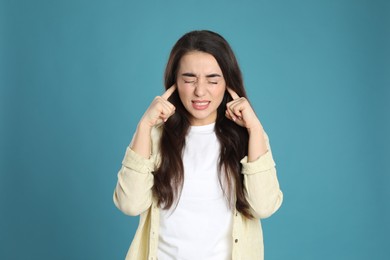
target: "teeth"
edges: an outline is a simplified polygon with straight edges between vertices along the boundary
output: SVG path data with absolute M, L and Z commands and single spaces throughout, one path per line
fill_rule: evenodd
M 206 105 L 209 103 L 207 102 L 194 102 L 195 104 L 200 105 Z

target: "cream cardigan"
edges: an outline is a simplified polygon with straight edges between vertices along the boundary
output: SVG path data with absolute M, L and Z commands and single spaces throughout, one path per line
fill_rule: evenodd
M 152 194 L 152 189 L 154 182 L 153 172 L 160 163 L 159 144 L 162 127 L 152 129 L 152 151 L 150 159 L 146 159 L 137 154 L 129 148 L 127 148 L 118 177 L 118 181 L 114 193 L 113 199 L 115 204 L 123 213 L 133 216 L 140 215 L 139 225 L 125 260 L 156 260 L 159 234 L 159 209 Z M 264 252 L 262 231 L 260 219 L 269 217 L 282 205 L 283 195 L 280 189 L 276 173 L 275 165 L 269 144 L 268 138 L 266 135 L 267 141 L 268 151 L 254 162 L 247 162 L 247 156 L 241 160 L 242 168 L 242 174 L 244 174 L 244 183 L 247 195 L 247 199 L 250 205 L 255 219 L 247 219 L 234 208 L 234 213 L 232 235 L 232 260 L 260 260 L 264 259 Z

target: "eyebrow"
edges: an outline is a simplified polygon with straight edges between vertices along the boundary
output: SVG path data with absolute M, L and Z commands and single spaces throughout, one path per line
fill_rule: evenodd
M 220 77 L 222 76 L 216 73 L 207 75 L 205 76 L 208 78 Z
M 207 75 L 206 74 L 206 78 L 223 77 L 219 74 L 215 73 Z M 198 77 L 193 73 L 185 73 L 181 74 L 182 76 L 191 77 Z
M 184 73 L 180 75 L 183 75 L 181 76 L 191 77 L 195 77 L 197 76 L 193 73 Z

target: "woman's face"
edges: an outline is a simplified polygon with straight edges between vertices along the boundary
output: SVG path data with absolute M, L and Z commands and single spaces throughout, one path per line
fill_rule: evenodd
M 186 54 L 180 59 L 177 80 L 177 87 L 179 96 L 184 106 L 190 115 L 190 123 L 195 126 L 211 124 L 216 121 L 217 115 L 217 110 L 223 99 L 226 88 L 226 84 L 221 70 L 215 58 L 210 54 L 198 51 L 194 51 Z

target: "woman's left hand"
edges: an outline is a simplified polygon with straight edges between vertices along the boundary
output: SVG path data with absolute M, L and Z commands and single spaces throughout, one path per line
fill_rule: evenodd
M 260 121 L 256 115 L 249 102 L 245 97 L 239 97 L 237 93 L 230 88 L 228 86 L 227 89 L 233 100 L 227 103 L 226 107 L 226 111 L 225 113 L 226 117 L 233 121 L 239 125 L 248 129 L 248 131 L 255 129 L 262 129 L 262 125 L 261 125 Z

